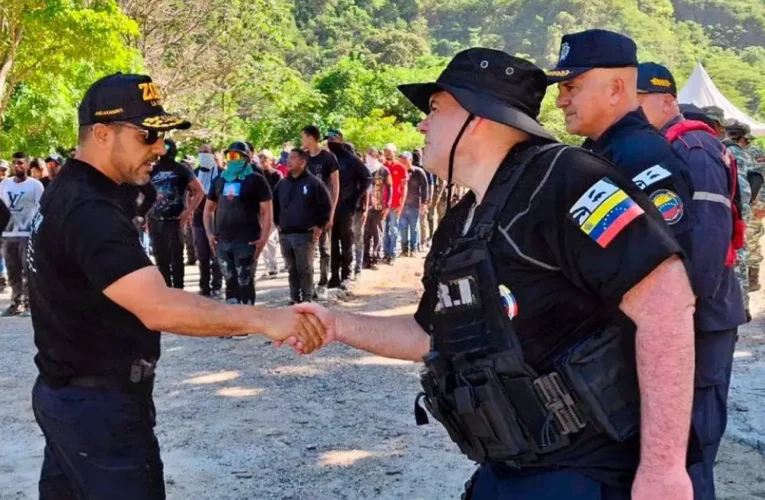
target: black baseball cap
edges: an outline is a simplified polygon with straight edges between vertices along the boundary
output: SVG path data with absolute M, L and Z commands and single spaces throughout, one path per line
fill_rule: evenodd
M 642 63 L 638 66 L 638 82 L 637 87 L 639 93 L 649 93 L 670 94 L 677 97 L 677 88 L 675 80 L 670 70 L 664 66 L 656 63 L 648 62 Z
M 548 85 L 572 79 L 586 72 L 596 68 L 613 68 L 638 67 L 637 46 L 632 39 L 622 34 L 600 29 L 594 29 L 571 34 L 567 34 L 562 37 L 558 63 L 553 69 L 547 71 Z
M 513 56 L 501 51 L 485 48 L 471 48 L 458 53 L 450 62 L 435 82 L 408 84 L 398 86 L 399 91 L 420 110 L 426 114 L 430 113 L 430 99 L 433 94 L 444 91 L 452 95 L 457 102 L 467 111 L 476 116 L 509 126 L 545 140 L 554 141 L 553 135 L 542 126 L 537 120 L 546 91 L 546 77 L 542 70 L 529 61 Z
M 79 125 L 84 126 L 99 123 L 127 122 L 147 130 L 164 131 L 175 129 L 187 129 L 192 125 L 181 117 L 166 112 L 162 106 L 162 97 L 159 89 L 149 76 L 144 75 L 116 73 L 105 77 L 94 83 L 87 91 L 79 107 Z

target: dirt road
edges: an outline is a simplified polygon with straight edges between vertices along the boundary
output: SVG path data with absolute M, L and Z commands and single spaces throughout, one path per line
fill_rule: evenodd
M 384 359 L 335 344 L 310 357 L 297 357 L 285 349 L 275 350 L 263 336 L 252 336 L 245 340 L 196 339 L 165 335 L 155 396 L 158 412 L 157 431 L 164 459 L 168 498 L 177 500 L 198 499 L 440 499 L 458 498 L 474 466 L 458 452 L 439 425 L 415 426 L 412 408 L 418 389 L 418 364 Z M 0 499 L 36 499 L 36 482 L 42 457 L 43 440 L 30 410 L 30 391 L 36 372 L 30 320 L 17 318 L 0 321 Z M 379 315 L 412 313 L 417 302 L 422 259 L 400 259 L 395 268 L 384 266 L 379 272 L 366 271 L 350 296 L 333 301 L 337 307 Z M 733 402 L 743 406 L 732 412 L 733 435 L 742 440 L 763 439 L 757 423 L 749 417 L 760 411 L 762 397 L 748 395 L 763 378 L 751 374 L 763 368 L 761 322 L 745 329 L 738 359 Z M 719 499 L 765 499 L 765 458 L 751 447 L 726 438 L 718 467 Z M 258 283 L 258 301 L 280 306 L 287 302 L 286 278 Z M 196 280 L 195 269 L 187 268 L 187 284 Z M 0 307 L 7 306 L 8 294 L 0 296 Z

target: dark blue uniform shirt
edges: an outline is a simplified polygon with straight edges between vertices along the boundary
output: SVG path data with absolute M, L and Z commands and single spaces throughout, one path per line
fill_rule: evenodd
M 671 144 L 648 121 L 641 108 L 624 116 L 595 141 L 589 140 L 582 146 L 604 157 L 616 165 L 624 175 L 630 178 L 646 193 L 662 215 L 688 258 L 684 262 L 689 270 L 694 265 L 692 235 L 695 223 L 695 217 L 692 211 L 693 186 L 687 165 L 673 150 Z
M 672 149 L 686 162 L 695 189 L 691 206 L 697 221 L 692 234 L 694 266 L 690 276 L 694 291 L 697 297 L 695 317 L 695 330 L 709 332 L 733 329 L 747 321 L 741 291 L 732 267 L 725 267 L 725 262 L 730 244 L 733 230 L 730 198 L 732 175 L 724 160 L 725 148 L 715 136 L 704 130 L 692 130 L 683 133 L 672 143 Z M 662 131 L 663 135 L 673 126 L 682 122 L 683 118 L 679 116 L 666 124 Z

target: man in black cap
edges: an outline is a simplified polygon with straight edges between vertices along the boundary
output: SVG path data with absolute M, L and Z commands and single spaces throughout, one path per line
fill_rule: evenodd
M 695 359 L 696 369 L 693 414 L 693 425 L 699 434 L 704 456 L 703 462 L 692 466 L 689 471 L 694 485 L 695 499 L 715 499 L 713 467 L 727 421 L 727 399 L 738 327 L 747 321 L 741 289 L 735 276 L 736 242 L 743 239 L 740 213 L 735 196 L 736 173 L 725 146 L 717 139 L 715 130 L 704 123 L 683 118 L 677 99 L 677 88 L 672 73 L 664 66 L 651 62 L 639 64 L 638 73 L 638 99 L 649 121 L 671 142 L 673 151 L 688 165 L 694 188 L 692 208 L 697 220 L 693 230 L 693 265 L 690 269 L 691 282 L 696 296 L 695 325 Z
M 226 150 L 227 167 L 212 184 L 208 193 L 203 217 L 204 225 L 211 248 L 217 256 L 223 277 L 226 282 L 226 302 L 233 304 L 254 304 L 256 297 L 253 269 L 269 237 L 272 223 L 272 194 L 266 178 L 255 171 L 250 163 L 249 149 L 245 143 L 238 141 L 231 144 Z
M 149 214 L 149 226 L 156 263 L 168 286 L 183 289 L 185 272 L 183 252 L 184 248 L 183 233 L 190 222 L 195 210 L 205 195 L 203 186 L 188 166 L 176 161 L 177 147 L 176 142 L 169 138 L 165 140 L 166 153 L 155 163 L 150 176 L 151 182 L 157 192 L 156 200 Z
M 103 78 L 89 88 L 79 108 L 79 145 L 75 159 L 70 159 L 50 186 L 33 221 L 29 253 L 32 318 L 38 355 L 34 358 L 40 373 L 33 390 L 32 408 L 46 440 L 39 490 L 40 499 L 99 498 L 164 499 L 163 468 L 154 431 L 155 413 L 152 397 L 155 365 L 160 355 L 160 330 L 193 336 L 218 336 L 261 331 L 276 341 L 298 331 L 307 351 L 321 341 L 315 328 L 291 311 L 226 305 L 169 287 L 144 253 L 130 219 L 119 204 L 118 188 L 121 183 L 147 185 L 153 161 L 165 153 L 163 137 L 168 130 L 190 127 L 188 122 L 163 110 L 159 90 L 148 76 L 117 74 Z
M 472 189 L 447 215 L 434 235 L 423 278 L 425 291 L 416 314 L 382 318 L 330 311 L 312 303 L 295 306 L 299 311 L 314 313 L 327 329 L 327 341 L 337 340 L 382 356 L 426 361 L 422 379 L 426 405 L 468 457 L 480 463 L 465 499 L 536 499 L 543 498 L 624 499 L 691 498 L 691 484 L 685 469 L 692 396 L 693 362 L 693 299 L 679 247 L 647 196 L 603 159 L 584 150 L 559 144 L 536 120 L 547 87 L 544 72 L 527 61 L 494 50 L 478 48 L 459 52 L 435 82 L 399 86 L 402 93 L 428 116 L 418 127 L 425 136 L 423 166 L 438 176 Z M 425 412 L 417 405 L 417 423 L 428 421 Z
M 59 171 L 62 164 L 62 159 L 60 155 L 56 153 L 54 153 L 45 158 L 47 177 L 44 177 L 41 181 L 46 189 L 49 183 L 53 181 L 58 174 Z
M 637 91 L 637 48 L 633 40 L 623 35 L 603 30 L 589 30 L 563 36 L 558 65 L 547 73 L 549 84 L 558 84 L 559 94 L 556 105 L 564 112 L 568 133 L 587 138 L 583 146 L 613 162 L 642 189 L 646 192 L 659 210 L 688 256 L 692 257 L 692 232 L 695 220 L 691 208 L 692 186 L 687 166 L 674 154 L 668 141 L 651 126 L 639 105 Z

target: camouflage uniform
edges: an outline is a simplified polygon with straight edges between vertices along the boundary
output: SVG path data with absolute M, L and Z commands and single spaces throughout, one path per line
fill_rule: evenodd
M 738 171 L 738 183 L 741 202 L 741 215 L 743 219 L 747 224 L 747 233 L 749 233 L 748 227 L 752 217 L 752 209 L 750 204 L 751 194 L 751 188 L 747 178 L 747 173 L 754 168 L 754 164 L 750 156 L 736 143 L 727 138 L 723 143 L 735 157 Z M 741 286 L 746 310 L 749 311 L 749 268 L 748 263 L 749 261 L 748 240 L 742 249 L 737 250 L 737 257 L 735 265 L 735 272 Z
M 759 210 L 765 209 L 765 190 L 761 189 L 757 200 L 754 200 L 752 208 L 753 214 L 752 221 L 747 223 L 746 238 L 749 249 L 749 259 L 750 291 L 755 291 L 759 290 L 759 271 L 763 256 L 760 241 L 765 232 L 765 226 L 762 219 L 758 214 Z M 756 146 L 750 144 L 744 151 L 751 157 L 754 166 L 753 169 L 765 178 L 765 152 Z

